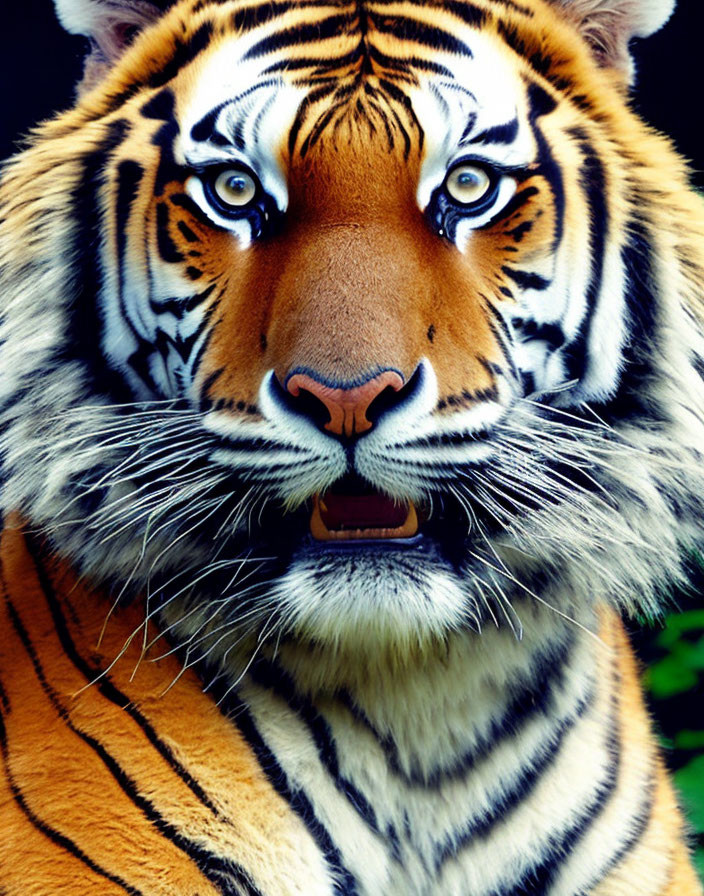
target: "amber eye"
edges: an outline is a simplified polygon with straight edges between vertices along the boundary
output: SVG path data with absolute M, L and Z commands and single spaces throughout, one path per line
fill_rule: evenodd
M 493 196 L 495 189 L 495 180 L 485 168 L 477 164 L 469 163 L 461 163 L 449 171 L 446 180 L 445 188 L 450 199 L 463 206 L 475 206 L 484 204 L 489 197 Z
M 241 209 L 249 204 L 256 196 L 258 187 L 257 182 L 248 172 L 238 169 L 226 169 L 217 174 L 211 183 L 211 198 L 224 209 L 234 210 Z

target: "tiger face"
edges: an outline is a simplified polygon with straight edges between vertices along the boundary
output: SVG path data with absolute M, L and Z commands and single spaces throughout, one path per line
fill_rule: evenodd
M 578 616 L 600 598 L 651 609 L 661 582 L 679 569 L 681 549 L 697 543 L 702 475 L 692 449 L 701 442 L 700 422 L 684 407 L 702 407 L 697 311 L 680 300 L 701 282 L 700 258 L 677 222 L 693 221 L 694 207 L 678 158 L 627 109 L 624 41 L 657 28 L 670 12 L 670 3 L 627 3 L 630 31 L 617 37 L 603 24 L 599 4 L 496 1 L 449 3 L 257 3 L 180 0 L 159 16 L 149 4 L 127 4 L 120 19 L 141 29 L 129 48 L 121 45 L 112 7 L 108 40 L 102 31 L 88 89 L 73 110 L 42 127 L 33 147 L 8 167 L 1 197 L 5 208 L 3 341 L 4 507 L 21 510 L 79 568 L 120 598 L 146 593 L 148 610 L 183 643 L 225 658 L 242 639 L 299 638 L 350 649 L 391 647 L 399 654 L 490 623 L 516 631 L 538 601 Z M 64 0 L 58 8 L 68 27 L 87 33 L 79 2 Z

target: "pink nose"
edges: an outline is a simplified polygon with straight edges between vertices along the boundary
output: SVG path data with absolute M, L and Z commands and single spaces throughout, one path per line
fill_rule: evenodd
M 308 392 L 326 408 L 330 418 L 324 428 L 338 435 L 348 437 L 361 434 L 372 428 L 372 423 L 367 416 L 368 409 L 372 403 L 385 389 L 390 388 L 396 392 L 403 388 L 404 382 L 400 374 L 392 370 L 386 370 L 361 385 L 348 388 L 336 388 L 323 384 L 308 374 L 298 373 L 290 377 L 286 384 L 287 391 L 294 397 L 298 397 L 302 391 Z

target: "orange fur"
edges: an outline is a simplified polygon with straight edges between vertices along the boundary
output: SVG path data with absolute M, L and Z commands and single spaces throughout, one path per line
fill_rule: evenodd
M 193 672 L 184 672 L 176 657 L 157 658 L 167 647 L 162 640 L 143 656 L 143 614 L 137 606 L 113 611 L 102 634 L 107 604 L 75 577 L 67 566 L 53 559 L 45 566 L 28 552 L 23 533 L 12 524 L 3 533 L 1 546 L 3 617 L 0 626 L 0 678 L 4 721 L 0 813 L 4 835 L 0 839 L 0 881 L 7 896 L 125 892 L 97 873 L 92 873 L 63 846 L 40 834 L 27 817 L 30 812 L 69 839 L 99 867 L 145 893 L 167 896 L 218 893 L 192 860 L 157 829 L 113 774 L 107 756 L 178 835 L 206 845 L 222 856 L 259 870 L 261 887 L 272 887 L 271 873 L 282 867 L 302 886 L 316 861 L 310 835 L 282 798 L 275 793 L 237 728 L 224 718 Z M 205 805 L 147 739 L 143 728 L 125 708 L 135 710 L 158 734 L 160 740 L 182 768 L 203 790 L 213 806 Z M 64 644 L 57 633 L 56 621 L 66 626 Z M 80 667 L 65 646 L 74 645 Z M 121 695 L 116 703 L 113 688 Z

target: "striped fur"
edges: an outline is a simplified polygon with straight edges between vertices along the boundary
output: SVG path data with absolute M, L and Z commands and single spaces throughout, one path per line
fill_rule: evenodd
M 76 107 L 38 129 L 28 149 L 7 164 L 0 187 L 0 449 L 3 514 L 0 680 L 3 817 L 11 819 L 0 847 L 2 893 L 339 894 L 406 896 L 701 895 L 687 853 L 685 832 L 643 703 L 620 611 L 657 614 L 664 589 L 685 580 L 688 557 L 702 547 L 704 216 L 679 158 L 627 108 L 628 39 L 655 31 L 672 10 L 668 0 L 354 0 L 185 0 L 157 6 L 125 0 L 56 0 L 63 25 L 90 38 L 92 50 Z M 378 539 L 333 549 L 308 536 L 312 500 L 345 476 L 423 511 L 422 536 L 411 544 Z M 369 432 L 353 440 L 332 439 L 312 410 L 285 391 L 293 375 L 312 377 L 328 390 L 361 388 L 387 370 L 404 385 L 377 413 Z M 488 173 L 485 202 L 464 207 L 452 196 L 447 175 L 463 163 Z M 234 212 L 217 194 L 217 173 L 235 170 L 252 183 L 252 200 Z

